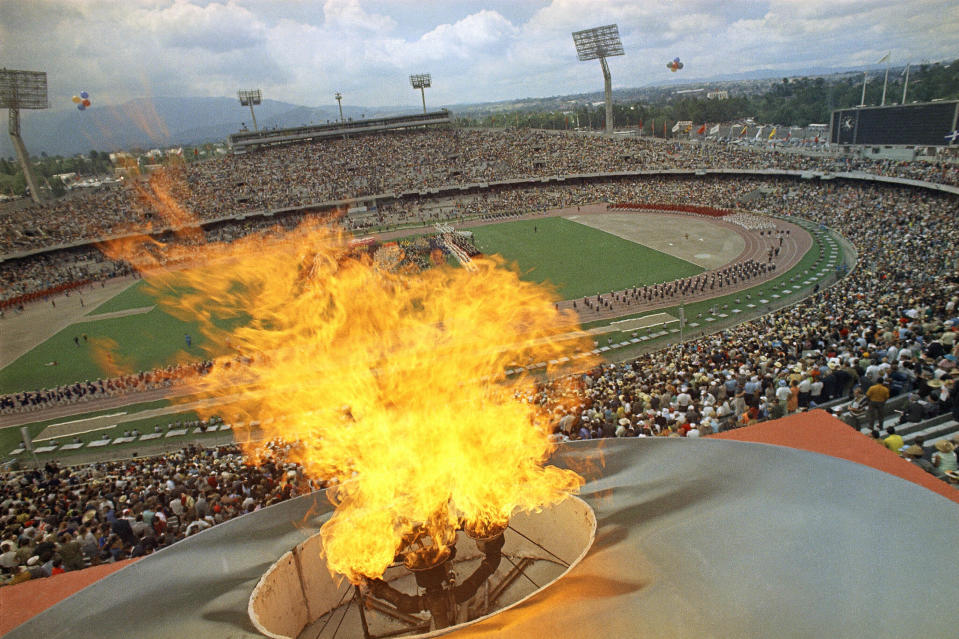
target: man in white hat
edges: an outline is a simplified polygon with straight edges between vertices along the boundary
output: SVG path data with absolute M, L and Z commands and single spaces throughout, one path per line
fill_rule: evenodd
M 957 470 L 957 461 L 954 444 L 946 440 L 941 440 L 935 443 L 935 451 L 932 455 L 932 462 L 935 467 L 941 471 L 946 472 L 953 472 Z

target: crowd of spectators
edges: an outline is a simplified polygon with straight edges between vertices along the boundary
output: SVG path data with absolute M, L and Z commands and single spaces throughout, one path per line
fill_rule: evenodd
M 475 195 L 444 199 L 438 207 L 429 197 L 415 197 L 403 202 L 381 205 L 377 211 L 342 215 L 336 221 L 341 227 L 357 234 L 376 228 L 388 228 L 411 224 L 420 225 L 449 220 L 461 222 L 471 218 L 492 220 L 565 206 L 632 197 L 660 200 L 681 196 L 683 188 L 663 182 L 648 185 L 618 184 L 579 186 L 570 185 L 549 189 L 526 187 L 499 188 Z M 99 282 L 147 269 L 158 255 L 151 251 L 142 257 L 110 258 L 99 247 L 88 245 L 0 262 L 0 305 L 17 307 L 21 296 L 40 291 L 50 291 L 79 282 Z M 203 228 L 201 233 L 170 234 L 161 238 L 161 242 L 189 248 L 212 242 L 229 242 L 252 233 L 262 233 L 274 227 L 285 229 L 306 221 L 314 222 L 330 218 L 328 212 L 307 212 L 291 215 L 226 220 Z M 711 193 L 718 201 L 733 206 L 737 197 L 750 190 L 752 182 L 746 180 L 735 186 L 723 185 L 718 181 L 700 196 L 704 199 Z M 182 258 L 183 250 L 176 252 Z
M 179 384 L 187 384 L 197 376 L 206 374 L 214 364 L 210 359 L 196 362 L 176 364 L 161 368 L 91 381 L 76 382 L 47 389 L 32 390 L 0 395 L 0 414 L 18 413 L 97 400 L 120 395 L 167 388 Z
M 133 180 L 124 186 L 31 207 L 0 218 L 0 253 L 4 254 L 134 232 L 182 225 L 190 220 L 207 221 L 237 215 L 375 195 L 419 192 L 459 184 L 473 184 L 515 179 L 632 170 L 695 169 L 720 166 L 747 169 L 775 169 L 833 172 L 858 171 L 919 179 L 947 184 L 959 184 L 959 166 L 924 162 L 898 162 L 812 156 L 768 150 L 746 150 L 730 145 L 695 145 L 652 138 L 613 138 L 564 134 L 534 130 L 475 130 L 451 128 L 447 129 L 339 139 L 269 149 L 241 155 L 231 155 L 189 165 L 170 166 L 143 181 Z
M 148 555 L 219 523 L 322 487 L 303 475 L 300 466 L 287 460 L 291 445 L 273 441 L 264 448 L 264 456 L 256 466 L 245 461 L 236 445 L 206 449 L 192 446 L 172 454 L 114 462 L 62 467 L 51 461 L 41 468 L 0 475 L 0 581 L 11 584 L 105 563 Z
M 958 359 L 959 355 L 959 256 L 956 200 L 915 191 L 863 186 L 780 185 L 770 185 L 754 208 L 765 213 L 795 215 L 831 226 L 854 242 L 860 257 L 858 268 L 838 284 L 795 305 L 725 331 L 676 345 L 623 363 L 603 366 L 576 380 L 565 379 L 544 388 L 534 400 L 556 415 L 558 440 L 614 436 L 697 436 L 780 416 L 839 398 L 849 398 L 858 414 L 852 423 L 879 438 L 884 414 L 868 396 L 877 383 L 893 396 L 906 393 L 926 417 L 947 413 L 959 421 Z M 571 384 L 581 401 L 569 402 Z
M 855 277 L 842 285 L 853 288 L 849 300 L 862 299 L 872 314 L 881 311 L 889 322 L 910 297 L 900 290 L 913 291 L 916 285 L 929 286 L 932 281 L 948 282 L 957 262 L 955 217 L 956 203 L 950 196 L 924 193 L 916 190 L 870 185 L 776 181 L 758 177 L 715 177 L 704 178 L 668 177 L 640 180 L 612 180 L 536 188 L 527 186 L 495 189 L 447 200 L 448 210 L 462 218 L 499 219 L 509 216 L 605 201 L 620 202 L 680 202 L 734 208 L 748 198 L 753 213 L 736 216 L 762 233 L 775 233 L 756 220 L 761 213 L 800 217 L 832 226 L 854 241 L 864 259 Z M 187 236 L 186 242 L 226 241 L 276 225 L 276 220 L 241 220 L 235 223 L 222 223 L 206 231 L 202 237 Z M 36 392 L 43 397 L 0 398 L 0 408 L 12 409 L 30 405 L 41 406 L 76 400 L 61 389 Z M 662 295 L 668 286 L 672 295 L 705 283 L 688 280 L 635 291 L 640 296 Z M 279 223 L 288 227 L 299 221 L 295 216 L 280 218 Z M 762 264 L 748 264 L 750 277 L 763 268 Z M 382 211 L 389 223 L 392 211 Z M 899 293 L 891 297 L 887 287 Z M 705 281 L 707 287 L 716 283 Z
M 496 189 L 450 199 L 445 209 L 415 205 L 384 207 L 374 215 L 378 225 L 434 216 L 489 219 L 597 202 L 687 202 L 735 209 L 750 195 L 749 213 L 738 218 L 744 226 L 766 231 L 761 214 L 796 216 L 832 227 L 854 243 L 860 258 L 856 270 L 837 284 L 794 305 L 743 324 L 632 359 L 547 383 L 527 398 L 554 416 L 556 441 L 603 437 L 700 436 L 813 407 L 837 398 L 848 398 L 852 423 L 898 451 L 878 432 L 885 414 L 878 397 L 904 394 L 927 415 L 947 412 L 959 420 L 959 311 L 959 235 L 957 198 L 913 189 L 839 182 L 819 183 L 741 177 L 696 179 L 658 178 Z M 173 455 L 65 468 L 55 466 L 0 475 L 0 571 L 13 583 L 102 562 L 147 554 L 222 521 L 318 487 L 284 459 L 288 449 L 277 444 L 274 456 L 257 466 L 245 464 L 237 448 L 188 449 Z M 190 212 L 208 218 L 250 209 L 284 206 L 365 191 L 422 189 L 459 181 L 488 181 L 512 176 L 651 168 L 699 167 L 697 157 L 680 145 L 561 136 L 530 132 L 486 133 L 452 130 L 440 133 L 374 137 L 260 153 L 189 167 L 167 186 L 185 203 Z M 205 371 L 212 363 L 203 363 L 0 398 L 0 409 L 13 411 L 165 386 Z M 44 230 L 40 236 L 3 235 L 6 250 L 33 244 L 21 240 L 70 241 L 105 233 L 131 221 L 129 211 L 148 216 L 148 193 L 128 207 L 121 192 L 110 192 L 113 208 L 96 230 L 75 232 L 57 222 L 61 204 L 33 211 Z M 1 270 L 5 291 L 16 283 L 83 276 L 114 263 L 92 256 L 66 253 L 60 265 L 56 254 L 22 269 Z M 954 183 L 955 170 L 922 165 L 856 164 L 845 166 Z M 210 227 L 194 242 L 230 240 L 277 224 L 277 220 L 241 220 Z M 938 442 L 932 451 L 906 446 L 902 453 L 918 462 L 927 456 L 938 471 L 955 468 L 955 449 Z M 754 161 L 764 167 L 821 168 L 820 161 L 762 153 Z M 692 277 L 681 286 L 702 287 L 710 282 Z M 311 172 L 302 181 L 292 176 L 306 164 Z M 764 265 L 750 262 L 741 267 L 749 275 Z M 75 199 L 69 205 L 70 215 L 82 214 Z M 740 159 L 713 156 L 710 165 Z

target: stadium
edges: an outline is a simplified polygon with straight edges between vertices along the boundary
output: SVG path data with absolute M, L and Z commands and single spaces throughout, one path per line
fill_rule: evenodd
M 788 626 L 803 636 L 941 636 L 950 626 L 959 583 L 943 554 L 956 548 L 959 318 L 959 173 L 955 165 L 887 161 L 690 144 L 646 138 L 518 129 L 460 128 L 443 112 L 233 136 L 231 155 L 195 163 L 175 162 L 121 185 L 21 209 L 1 217 L 4 346 L 0 368 L 0 453 L 3 457 L 3 630 L 10 636 L 398 636 L 768 636 Z

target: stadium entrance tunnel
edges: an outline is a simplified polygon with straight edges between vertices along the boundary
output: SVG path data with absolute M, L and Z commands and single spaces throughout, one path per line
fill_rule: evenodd
M 506 528 L 479 539 L 459 530 L 454 547 L 427 565 L 396 562 L 378 579 L 356 587 L 343 577 L 331 575 L 323 558 L 321 537 L 318 532 L 284 555 L 265 572 L 250 597 L 248 607 L 249 618 L 260 632 L 272 638 L 335 638 L 434 637 L 482 620 L 514 606 L 556 582 L 581 561 L 594 541 L 597 520 L 591 508 L 579 498 L 570 497 L 537 513 L 517 513 Z

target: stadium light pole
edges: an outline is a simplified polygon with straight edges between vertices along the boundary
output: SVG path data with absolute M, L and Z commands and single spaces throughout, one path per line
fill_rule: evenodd
M 340 92 L 336 92 L 334 96 L 338 103 L 339 109 L 339 111 L 340 121 L 343 122 L 343 116 L 342 105 L 341 101 L 343 96 Z
M 905 79 L 903 89 L 902 99 L 901 104 L 905 105 L 906 101 L 907 91 L 909 79 L 909 74 L 911 63 L 906 65 L 905 74 Z
M 421 93 L 424 114 L 426 113 L 425 94 L 425 88 L 431 87 L 431 74 L 427 73 L 422 74 L 416 74 L 410 75 L 410 82 L 413 89 L 420 89 Z
M 254 128 L 258 133 L 258 129 L 253 106 L 261 104 L 262 93 L 260 89 L 253 90 L 238 90 L 238 98 L 242 106 L 249 106 L 254 126 Z
M 585 61 L 599 59 L 601 64 L 604 80 L 606 116 L 606 133 L 611 135 L 613 131 L 613 120 L 611 76 L 606 59 L 608 57 L 625 55 L 616 23 L 599 27 L 573 32 L 572 34 L 579 61 Z
M 6 108 L 9 112 L 8 131 L 16 151 L 31 198 L 35 203 L 40 204 L 40 196 L 29 155 L 21 137 L 19 109 L 45 109 L 49 107 L 47 91 L 47 77 L 45 72 L 9 70 L 3 67 L 0 71 L 0 108 Z
M 886 93 L 888 81 L 889 69 L 891 52 L 884 55 L 879 61 L 879 63 L 885 61 L 886 63 L 882 96 L 881 101 L 881 106 L 885 106 Z

